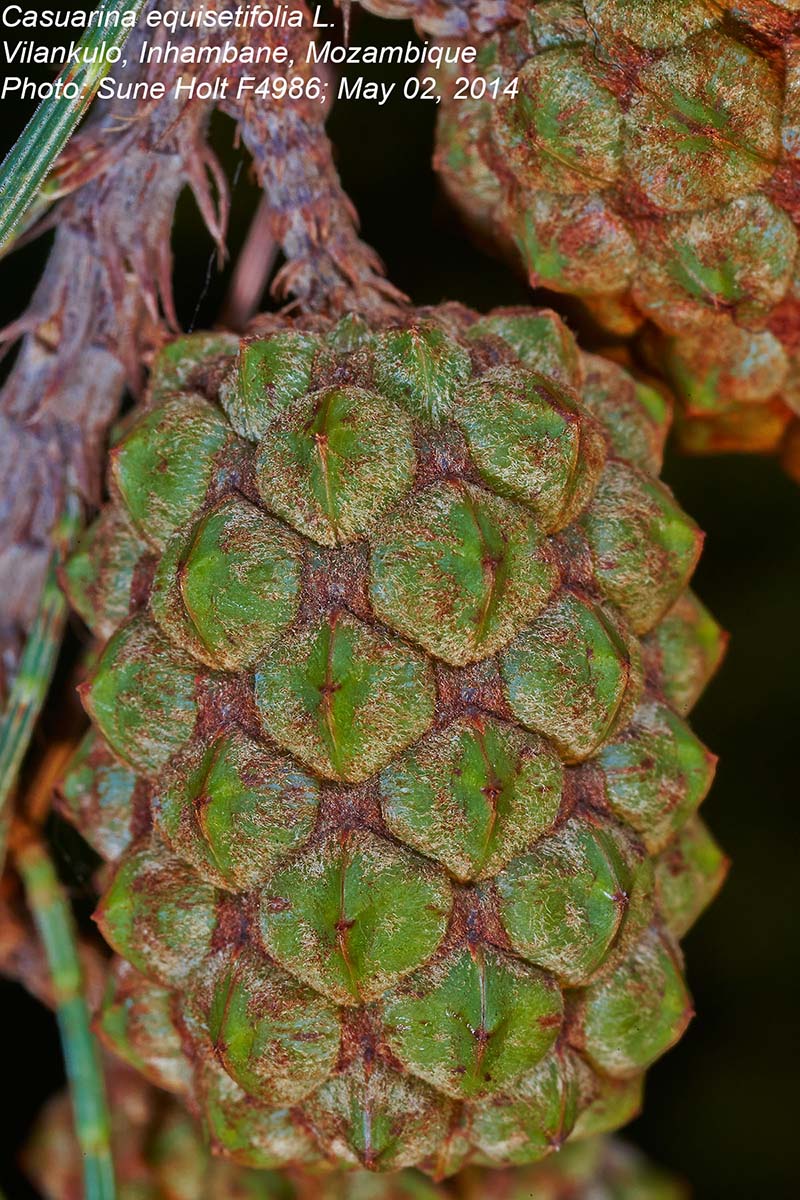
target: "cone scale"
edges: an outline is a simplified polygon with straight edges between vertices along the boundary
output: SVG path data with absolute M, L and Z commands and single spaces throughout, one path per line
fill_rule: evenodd
M 480 39 L 475 79 L 501 80 L 499 101 L 455 97 L 455 80 L 443 84 L 436 159 L 446 188 L 467 219 L 482 235 L 521 258 L 532 283 L 580 298 L 603 329 L 617 336 L 639 332 L 641 353 L 664 375 L 680 400 L 679 435 L 689 451 L 774 450 L 788 437 L 785 454 L 792 470 L 790 423 L 800 414 L 800 183 L 798 11 L 792 0 L 748 0 L 736 4 L 665 0 L 545 0 L 528 6 L 519 22 Z
M 392 325 L 263 318 L 245 339 L 191 337 L 166 348 L 154 367 L 149 404 L 111 452 L 109 502 L 64 572 L 68 594 L 103 646 L 81 695 L 94 725 L 62 787 L 61 808 L 114 866 L 96 918 L 119 959 L 98 1023 L 105 1041 L 150 1079 L 184 1096 L 216 1151 L 250 1167 L 420 1168 L 439 1179 L 467 1164 L 502 1167 L 536 1162 L 564 1142 L 620 1126 L 638 1110 L 644 1070 L 679 1038 L 692 1014 L 677 941 L 715 891 L 726 864 L 695 813 L 711 783 L 714 761 L 684 719 L 720 659 L 723 635 L 688 589 L 702 535 L 657 477 L 670 412 L 660 394 L 613 365 L 580 353 L 558 318 L 544 310 L 500 310 L 482 318 L 456 305 L 411 312 Z
M 653 1166 L 630 1146 L 613 1138 L 594 1138 L 575 1144 L 533 1167 L 502 1170 L 472 1168 L 439 1185 L 411 1169 L 382 1177 L 362 1171 L 315 1173 L 255 1171 L 212 1156 L 199 1128 L 176 1101 L 159 1094 L 142 1079 L 116 1061 L 107 1072 L 112 1102 L 114 1151 L 120 1195 L 145 1200 L 311 1200 L 687 1200 L 687 1191 L 679 1180 Z M 22 1156 L 23 1169 L 48 1200 L 72 1200 L 82 1192 L 80 1151 L 74 1137 L 68 1097 L 59 1094 L 49 1102 L 39 1118 Z

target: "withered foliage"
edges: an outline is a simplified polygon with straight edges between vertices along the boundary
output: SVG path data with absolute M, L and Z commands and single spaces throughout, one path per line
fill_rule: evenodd
M 382 17 L 391 18 L 411 19 L 420 33 L 446 37 L 460 37 L 473 33 L 486 34 L 522 18 L 528 5 L 522 0 L 359 0 L 361 7 Z M 347 0 L 342 0 L 342 8 L 347 7 Z

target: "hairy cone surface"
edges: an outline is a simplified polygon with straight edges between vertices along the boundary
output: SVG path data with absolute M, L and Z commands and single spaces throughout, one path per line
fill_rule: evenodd
M 629 1146 L 610 1138 L 594 1138 L 574 1145 L 536 1166 L 505 1170 L 470 1169 L 437 1186 L 412 1169 L 385 1177 L 360 1171 L 305 1174 L 297 1172 L 254 1171 L 226 1160 L 212 1159 L 199 1129 L 175 1101 L 160 1094 L 118 1062 L 106 1073 L 112 1107 L 112 1136 L 119 1200 L 686 1200 L 686 1192 L 679 1182 L 655 1168 Z M 51 1101 L 40 1116 L 23 1155 L 23 1167 L 46 1200 L 84 1200 L 82 1162 L 73 1127 L 69 1097 L 61 1094 Z
M 682 400 L 682 437 L 689 450 L 775 449 L 800 402 L 800 11 L 794 0 L 748 0 L 737 4 L 705 0 L 540 0 L 515 28 L 484 40 L 474 70 L 476 99 L 453 100 L 453 83 L 444 88 L 437 161 L 449 191 L 476 227 L 517 247 L 534 283 L 579 296 L 606 327 L 627 334 L 647 323 L 645 348 Z M 480 96 L 480 78 L 503 81 L 497 101 Z M 519 81 L 515 96 L 506 86 Z
M 216 1149 L 251 1167 L 324 1164 L 386 1171 L 414 1165 L 442 1178 L 469 1162 L 496 1166 L 534 1162 L 567 1139 L 619 1126 L 638 1109 L 643 1070 L 679 1037 L 692 1014 L 676 941 L 710 898 L 724 874 L 724 861 L 695 814 L 713 778 L 713 760 L 682 719 L 721 657 L 720 630 L 685 587 L 700 552 L 700 533 L 656 476 L 669 413 L 661 396 L 611 364 L 582 354 L 551 312 L 503 309 L 485 317 L 448 306 L 414 312 L 394 327 L 267 318 L 243 342 L 217 335 L 177 341 L 155 365 L 150 405 L 112 450 L 110 502 L 66 568 L 73 604 L 105 643 L 82 694 L 95 725 L 64 783 L 63 806 L 103 856 L 118 861 L 98 911 L 100 927 L 121 958 L 100 1021 L 106 1040 L 153 1080 L 189 1098 Z

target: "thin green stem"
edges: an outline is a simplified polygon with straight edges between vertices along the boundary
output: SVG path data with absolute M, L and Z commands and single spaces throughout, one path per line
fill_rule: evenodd
M 122 48 L 131 30 L 131 22 L 123 23 L 122 17 L 131 14 L 137 17 L 145 0 L 100 0 L 96 12 L 104 17 L 117 14 L 121 20 L 110 26 L 101 21 L 89 27 L 79 42 L 77 56 L 90 58 L 97 51 L 97 60 L 66 66 L 57 79 L 57 90 L 48 99 L 43 99 L 0 168 L 0 248 L 4 247 L 42 186 L 55 161 L 90 104 L 101 82 L 109 72 L 108 49 Z
M 7 807 L 16 784 L 22 762 L 29 746 L 34 728 L 52 679 L 61 643 L 68 610 L 67 603 L 58 583 L 58 566 L 73 543 L 80 527 L 81 507 L 79 499 L 70 492 L 63 512 L 53 532 L 53 549 L 36 619 L 27 640 L 0 725 L 0 870 L 5 856 L 6 837 L 9 821 Z
M 83 977 L 78 954 L 76 932 L 69 903 L 44 846 L 37 840 L 27 840 L 16 853 L 16 863 L 24 884 L 28 903 L 44 948 L 52 984 L 59 1028 L 73 1108 L 76 1134 L 82 1153 L 85 1200 L 114 1200 L 116 1193 L 110 1137 L 110 1122 L 98 1047 L 91 1030 L 89 1011 L 83 991 Z

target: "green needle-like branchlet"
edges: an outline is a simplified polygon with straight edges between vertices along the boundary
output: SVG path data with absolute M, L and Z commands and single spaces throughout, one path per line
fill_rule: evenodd
M 36 838 L 23 842 L 16 855 L 16 863 L 23 880 L 29 906 L 45 951 L 53 989 L 56 1012 L 72 1099 L 76 1132 L 83 1159 L 85 1200 L 113 1200 L 116 1193 L 110 1141 L 110 1124 L 99 1054 L 91 1029 L 88 1008 L 83 992 L 83 979 L 77 948 L 76 935 L 70 907 L 44 846 Z
M 77 496 L 70 494 L 61 517 L 53 532 L 53 550 L 36 620 L 28 638 L 0 725 L 0 867 L 4 858 L 8 820 L 6 810 L 39 713 L 50 684 L 58 655 L 68 607 L 58 582 L 57 574 L 59 565 L 71 547 L 80 526 L 81 506 Z
M 6 244 L 40 189 L 58 156 L 90 104 L 101 82 L 110 69 L 106 53 L 96 60 L 66 67 L 59 78 L 61 82 L 76 85 L 74 99 L 55 94 L 42 101 L 0 168 L 0 250 Z M 130 24 L 120 20 L 116 25 L 106 25 L 101 21 L 87 29 L 79 44 L 78 54 L 91 58 L 91 52 L 103 48 L 121 48 L 130 32 Z M 101 0 L 96 11 L 104 15 L 117 13 L 121 18 L 127 14 L 138 14 L 145 0 Z
M 113 1200 L 115 1189 L 108 1114 L 99 1057 L 90 1026 L 71 910 L 43 845 L 36 838 L 23 834 L 16 847 L 16 864 L 24 883 L 27 897 L 47 959 L 75 1115 L 76 1130 L 83 1154 L 86 1200 Z M 36 619 L 25 646 L 0 729 L 0 863 L 3 859 L 10 816 L 8 801 L 16 785 L 18 774 L 55 669 L 68 608 L 58 581 L 58 568 L 73 544 L 81 522 L 81 504 L 76 494 L 69 493 L 61 516 L 53 531 L 53 548 Z

